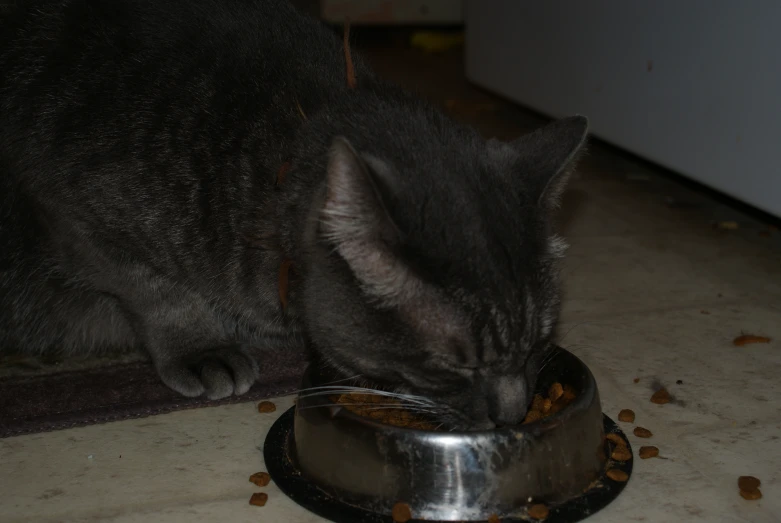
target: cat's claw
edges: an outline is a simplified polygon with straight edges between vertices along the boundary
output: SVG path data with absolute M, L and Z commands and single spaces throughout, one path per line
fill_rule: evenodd
M 196 357 L 180 362 L 169 362 L 159 367 L 158 372 L 163 382 L 174 390 L 187 397 L 196 397 L 205 394 L 208 399 L 215 400 L 220 399 L 233 395 L 241 395 L 247 392 L 258 378 L 258 367 L 256 361 L 248 354 L 239 347 L 227 347 L 203 352 Z

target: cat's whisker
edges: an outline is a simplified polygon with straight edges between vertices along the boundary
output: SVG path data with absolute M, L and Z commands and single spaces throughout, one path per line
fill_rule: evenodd
M 574 352 L 580 349 L 588 348 L 591 349 L 598 350 L 597 346 L 581 343 L 575 343 L 577 344 L 573 344 L 566 347 L 565 348 L 571 352 Z
M 356 391 L 373 391 L 374 389 L 352 385 L 340 385 L 324 384 L 300 389 L 295 392 L 317 391 L 324 390 L 342 390 L 355 392 Z
M 297 391 L 300 397 L 304 398 L 309 397 L 328 395 L 351 394 L 356 393 L 384 397 L 398 400 L 402 403 L 406 403 L 424 405 L 434 405 L 434 402 L 425 397 L 366 388 L 334 385 L 325 385 L 321 386 L 308 388 Z
M 360 404 L 349 404 L 350 406 L 361 407 L 368 411 L 391 410 L 401 410 L 412 414 L 419 413 L 430 414 L 435 413 L 438 411 L 430 409 L 410 408 L 394 404 L 378 404 L 366 403 Z M 341 404 L 338 406 L 347 406 L 347 404 Z
M 552 359 L 550 359 L 539 368 L 538 373 L 538 374 L 542 373 L 545 368 L 554 360 Z
M 398 410 L 403 408 L 404 411 L 413 414 L 437 414 L 441 411 L 434 409 L 408 408 L 410 407 L 395 404 L 385 404 L 363 403 L 351 403 L 347 404 L 337 403 L 327 403 L 329 404 L 314 405 L 310 405 L 299 407 L 300 410 L 306 410 L 314 408 L 333 407 L 340 407 L 345 408 L 349 406 L 352 407 L 361 407 L 365 410 L 377 411 L 382 410 Z
M 381 391 L 374 389 L 363 387 L 351 385 L 334 385 L 327 384 L 323 385 L 315 386 L 297 390 L 297 392 L 315 391 L 328 390 L 337 390 L 350 392 L 373 393 L 385 393 L 385 391 Z
M 309 387 L 295 391 L 293 392 L 296 393 L 313 389 L 318 389 L 324 387 L 330 386 L 334 386 L 335 384 L 347 382 L 360 379 L 361 375 L 360 374 L 351 377 L 334 380 L 328 382 L 320 386 Z
M 548 351 L 543 358 L 539 368 L 537 372 L 539 374 L 553 361 L 558 353 L 556 349 L 552 346 Z
M 371 405 L 385 405 L 392 406 L 396 408 L 402 408 L 406 410 L 423 409 L 429 410 L 438 408 L 434 405 L 418 403 L 419 404 L 411 403 L 405 403 L 399 402 L 385 403 L 363 402 L 336 402 L 333 404 L 346 405 L 354 405 L 358 406 Z M 306 399 L 313 397 L 324 396 L 328 397 L 331 395 L 323 394 L 318 394 L 311 396 L 307 396 Z
M 347 381 L 360 379 L 361 377 L 360 373 L 356 375 L 351 377 L 334 380 L 327 383 L 324 385 L 328 385 L 336 383 L 341 383 Z
M 543 358 L 543 364 L 546 364 L 553 360 L 558 353 L 556 349 L 551 349 L 546 352 L 546 353 Z
M 555 352 L 551 352 L 551 353 L 545 356 L 542 361 L 540 366 L 540 370 L 548 365 L 553 361 L 555 360 L 556 353 Z

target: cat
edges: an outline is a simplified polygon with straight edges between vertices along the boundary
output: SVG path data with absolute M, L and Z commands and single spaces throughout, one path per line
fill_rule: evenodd
M 258 377 L 258 366 L 247 347 L 285 350 L 306 344 L 316 359 L 344 373 L 426 397 L 438 406 L 440 418 L 454 428 L 480 429 L 521 422 L 539 370 L 551 348 L 560 305 L 557 264 L 565 245 L 552 229 L 553 213 L 587 137 L 588 119 L 578 116 L 558 120 L 511 142 L 486 139 L 410 93 L 379 78 L 359 56 L 346 57 L 342 38 L 322 23 L 299 13 L 285 0 L 29 0 L 0 22 L 0 349 L 37 354 L 56 350 L 67 356 L 141 346 L 148 353 L 163 382 L 183 395 L 216 398 L 245 394 Z

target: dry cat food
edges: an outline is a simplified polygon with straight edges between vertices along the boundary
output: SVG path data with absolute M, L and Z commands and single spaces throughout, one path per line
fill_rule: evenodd
M 762 495 L 761 491 L 758 489 L 761 483 L 758 478 L 751 476 L 740 476 L 738 479 L 739 494 L 746 500 L 756 500 L 761 499 Z
M 750 344 L 763 343 L 769 343 L 771 340 L 771 338 L 763 336 L 749 335 L 741 335 L 733 340 L 733 344 L 736 346 L 742 346 Z
M 574 388 L 569 385 L 562 385 L 557 382 L 550 386 L 547 398 L 540 394 L 535 394 L 530 407 L 523 422 L 525 424 L 540 420 L 558 412 L 571 403 L 577 396 Z
M 411 519 L 412 519 L 412 515 L 411 510 L 408 504 L 399 502 L 393 506 L 392 511 L 392 518 L 394 522 L 399 523 L 405 523 Z
M 276 407 L 274 403 L 269 401 L 263 401 L 259 403 L 257 408 L 259 413 L 269 413 L 274 412 L 276 411 Z
M 738 485 L 741 490 L 745 490 L 750 491 L 758 489 L 761 484 L 760 480 L 758 478 L 751 476 L 740 476 L 738 479 Z
M 638 453 L 641 459 L 647 459 L 659 456 L 659 449 L 654 446 L 643 446 L 639 449 Z
M 645 428 L 641 427 L 635 427 L 634 431 L 633 432 L 636 437 L 643 438 L 649 438 L 653 436 L 652 432 L 649 430 Z
M 632 459 L 632 453 L 628 448 L 625 441 L 616 433 L 609 433 L 604 436 L 605 438 L 613 443 L 614 447 L 611 453 L 611 458 L 617 461 L 627 461 Z
M 666 404 L 671 401 L 671 397 L 669 393 L 666 388 L 661 388 L 652 395 L 650 399 L 651 402 L 657 404 Z
M 632 459 L 632 454 L 630 450 L 625 446 L 617 446 L 611 454 L 611 458 L 618 461 L 627 461 Z
M 761 490 L 757 489 L 753 491 L 748 491 L 740 490 L 739 493 L 744 499 L 752 501 L 756 500 L 761 499 L 762 495 Z
M 606 476 L 611 479 L 618 482 L 626 482 L 629 477 L 627 473 L 621 470 L 617 469 L 608 469 L 606 472 Z
M 268 499 L 268 494 L 260 492 L 262 493 L 253 493 L 249 501 L 250 505 L 263 507 L 265 505 Z
M 433 430 L 437 427 L 432 423 L 417 416 L 412 412 L 406 410 L 400 401 L 378 394 L 368 394 L 352 392 L 333 397 L 333 401 L 353 413 L 379 422 L 387 425 L 422 430 Z
M 538 520 L 543 520 L 547 518 L 549 514 L 549 510 L 547 506 L 543 504 L 535 504 L 530 506 L 527 510 L 527 514 L 532 518 Z
M 556 402 L 560 398 L 562 397 L 564 393 L 563 387 L 560 383 L 556 382 L 549 388 L 549 398 L 552 402 Z
M 635 418 L 635 412 L 629 409 L 622 409 L 618 415 L 618 420 L 622 422 L 626 422 L 630 423 L 634 422 Z
M 266 472 L 258 472 L 250 476 L 249 481 L 259 487 L 264 487 L 268 485 L 270 481 L 270 475 Z

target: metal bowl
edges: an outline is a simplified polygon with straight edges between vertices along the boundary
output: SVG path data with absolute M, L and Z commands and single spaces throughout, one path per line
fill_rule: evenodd
M 295 411 L 292 447 L 288 452 L 303 476 L 330 496 L 369 512 L 388 515 L 397 502 L 407 502 L 415 519 L 443 521 L 482 521 L 492 513 L 505 517 L 521 517 L 529 503 L 557 504 L 582 495 L 604 472 L 607 460 L 603 419 L 597 386 L 589 369 L 575 356 L 563 349 L 559 349 L 540 377 L 539 390 L 546 390 L 555 381 L 573 386 L 578 394 L 576 399 L 561 411 L 543 420 L 520 426 L 480 432 L 431 432 L 384 425 L 334 406 L 326 398 L 309 396 L 300 398 Z M 310 368 L 305 375 L 303 388 L 327 383 L 329 378 Z

